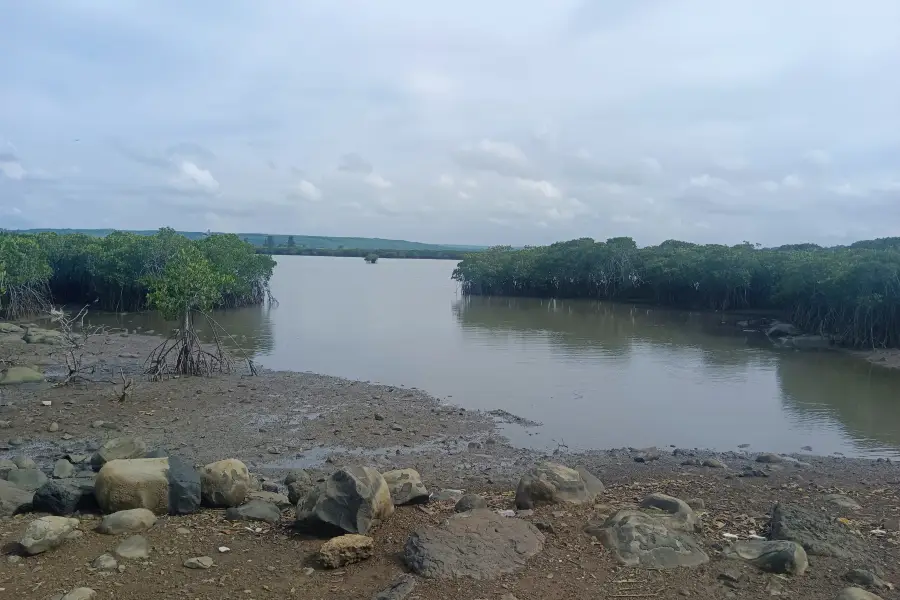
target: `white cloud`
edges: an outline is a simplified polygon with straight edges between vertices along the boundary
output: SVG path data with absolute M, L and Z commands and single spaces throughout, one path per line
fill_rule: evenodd
M 10 161 L 0 161 L 0 172 L 6 177 L 13 180 L 23 180 L 27 174 L 27 172 L 18 161 L 8 160 Z
M 804 155 L 805 160 L 814 165 L 821 166 L 826 166 L 831 164 L 831 156 L 826 150 L 819 149 L 809 151 Z
M 781 187 L 779 183 L 771 180 L 760 182 L 759 186 L 765 191 L 771 193 L 777 192 Z
M 318 202 L 322 200 L 323 194 L 321 190 L 315 185 L 307 180 L 303 179 L 296 186 L 296 191 L 299 195 L 307 200 L 314 202 Z
M 414 72 L 409 78 L 408 83 L 409 87 L 414 93 L 425 96 L 443 96 L 452 93 L 456 86 L 454 81 L 449 77 L 440 73 L 425 71 Z
M 363 180 L 366 184 L 374 188 L 381 189 L 387 189 L 392 187 L 393 183 L 386 179 L 376 172 L 373 171 L 365 176 Z
M 783 178 L 781 183 L 784 187 L 788 188 L 792 188 L 796 189 L 804 186 L 804 182 L 798 175 L 794 174 L 789 174 Z
M 707 174 L 691 177 L 688 184 L 692 187 L 712 190 L 728 194 L 736 194 L 738 193 L 733 185 L 724 179 Z
M 551 182 L 545 180 L 535 181 L 537 180 L 523 179 L 517 179 L 517 184 L 523 189 L 530 191 L 539 193 L 549 198 L 558 198 L 562 197 L 562 191 Z
M 182 161 L 179 166 L 180 172 L 182 176 L 182 181 L 188 181 L 209 192 L 213 192 L 219 189 L 219 182 L 215 179 L 210 171 L 199 167 L 195 163 L 188 161 Z
M 464 199 L 471 199 L 471 194 L 461 189 L 458 193 L 459 198 Z
M 453 187 L 455 183 L 454 179 L 452 176 L 445 174 L 441 174 L 438 180 L 438 185 L 444 187 Z

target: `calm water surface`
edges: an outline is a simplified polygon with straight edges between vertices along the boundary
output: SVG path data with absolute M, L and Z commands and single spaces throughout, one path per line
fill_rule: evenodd
M 551 449 L 562 443 L 573 449 L 678 445 L 726 450 L 748 442 L 755 449 L 794 452 L 810 445 L 817 454 L 840 452 L 849 456 L 900 456 L 900 373 L 875 367 L 841 354 L 775 351 L 721 324 L 715 315 L 594 302 L 462 297 L 451 277 L 453 261 L 383 260 L 372 266 L 357 258 L 279 257 L 271 288 L 280 303 L 276 308 L 255 308 L 221 313 L 218 320 L 247 348 L 252 348 L 260 365 L 270 368 L 309 371 L 390 384 L 418 387 L 448 401 L 472 409 L 502 409 L 544 425 L 533 428 L 507 427 L 505 433 L 517 444 Z M 122 316 L 128 327 L 164 329 L 150 314 Z

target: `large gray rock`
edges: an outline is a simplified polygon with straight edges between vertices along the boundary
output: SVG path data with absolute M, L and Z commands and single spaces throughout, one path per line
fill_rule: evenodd
M 604 490 L 603 484 L 595 477 L 584 469 L 572 469 L 556 463 L 546 462 L 534 467 L 520 479 L 516 492 L 515 501 L 518 509 L 531 509 L 541 504 L 553 504 L 560 503 L 581 504 L 593 502 L 598 494 Z
M 871 587 L 876 589 L 893 590 L 893 585 L 884 580 L 871 570 L 865 569 L 852 569 L 844 575 L 845 579 L 851 583 L 858 585 Z
M 883 600 L 880 596 L 857 587 L 848 587 L 841 591 L 836 598 L 836 600 Z
M 108 462 L 114 460 L 136 459 L 144 457 L 147 451 L 147 446 L 143 439 L 139 437 L 123 437 L 107 440 L 95 453 L 91 458 L 91 465 L 94 470 L 98 471 Z
M 770 540 L 787 540 L 799 543 L 809 555 L 830 556 L 841 558 L 851 558 L 866 553 L 865 546 L 851 531 L 836 520 L 823 513 L 803 508 L 795 504 L 775 504 L 770 522 Z
M 296 502 L 292 503 L 287 496 L 276 492 L 260 491 L 252 491 L 248 493 L 247 502 L 257 500 L 273 504 L 281 510 L 296 506 Z
M 37 469 L 20 469 L 9 472 L 7 479 L 10 483 L 20 488 L 32 491 L 36 490 L 48 481 L 48 477 L 41 471 Z
M 441 527 L 425 526 L 414 531 L 405 544 L 403 558 L 410 570 L 416 574 L 429 578 L 449 579 L 454 578 L 490 579 L 522 569 L 528 560 L 543 550 L 544 536 L 537 528 L 526 520 L 503 517 L 491 511 L 480 509 L 451 516 Z
M 225 517 L 227 520 L 238 521 L 260 521 L 272 524 L 276 524 L 280 521 L 281 513 L 279 509 L 275 504 L 261 500 L 250 500 L 252 501 L 238 507 L 231 507 L 226 510 Z
M 23 551 L 29 555 L 39 554 L 58 547 L 65 541 L 67 536 L 78 527 L 79 520 L 72 518 L 53 516 L 45 516 L 31 522 L 26 529 L 19 543 Z
M 13 464 L 19 469 L 38 469 L 37 465 L 34 460 L 24 455 L 16 455 L 12 460 Z
M 209 464 L 202 468 L 201 475 L 202 501 L 205 506 L 226 508 L 242 505 L 251 487 L 250 474 L 245 464 L 237 459 L 226 459 Z
M 668 569 L 680 567 L 694 567 L 708 562 L 709 558 L 691 535 L 671 525 L 677 521 L 656 516 L 644 511 L 622 510 L 611 516 L 601 527 L 588 529 L 589 533 L 598 537 L 620 563 L 630 567 L 641 567 L 651 569 Z
M 120 511 L 104 516 L 97 528 L 97 533 L 115 535 L 125 533 L 133 533 L 142 532 L 150 528 L 156 523 L 157 517 L 151 510 L 141 508 Z
M 12 366 L 0 372 L 0 385 L 13 385 L 25 383 L 36 383 L 44 381 L 43 375 L 37 370 L 23 366 Z
M 56 330 L 50 330 L 33 327 L 29 327 L 23 339 L 26 343 L 33 344 L 38 344 L 55 345 L 63 343 L 64 339 L 62 333 Z
M 783 541 L 748 540 L 736 542 L 728 546 L 723 553 L 726 558 L 739 559 L 746 561 L 765 571 L 782 574 L 802 575 L 808 567 L 808 560 L 806 552 L 801 545 L 792 541 Z
M 696 529 L 697 519 L 694 512 L 687 503 L 677 498 L 660 493 L 654 493 L 644 498 L 639 506 L 643 509 L 654 511 L 653 516 L 664 521 L 670 529 L 692 532 Z
M 297 529 L 314 533 L 330 535 L 339 532 L 364 534 L 394 513 L 394 505 L 387 484 L 382 476 L 377 470 L 367 467 L 352 466 L 337 470 L 323 483 L 313 488 L 302 502 L 297 505 Z
M 133 535 L 122 541 L 116 548 L 114 552 L 117 557 L 128 559 L 144 559 L 149 557 L 151 548 L 149 542 L 145 537 L 138 535 Z
M 9 472 L 13 470 L 17 470 L 18 466 L 11 460 L 5 459 L 0 459 L 0 480 L 6 480 Z
M 35 512 L 45 512 L 58 516 L 68 516 L 78 511 L 94 511 L 97 507 L 96 499 L 94 493 L 94 480 L 87 478 L 72 478 L 64 480 L 50 480 L 38 489 L 34 494 L 33 506 Z
M 165 458 L 150 458 L 113 460 L 105 464 L 97 475 L 95 492 L 99 506 L 105 512 L 113 512 L 135 508 L 146 508 L 157 514 L 187 514 L 198 511 L 200 505 L 201 491 L 199 474 L 193 468 L 180 458 L 172 456 Z
M 373 598 L 373 600 L 403 600 L 410 595 L 417 585 L 418 581 L 413 575 L 405 574 L 394 580 L 390 586 L 379 592 Z
M 477 509 L 483 509 L 488 507 L 486 500 L 481 496 L 474 494 L 466 494 L 459 499 L 459 500 L 454 507 L 454 511 L 458 513 L 465 512 Z
M 34 492 L 25 490 L 4 480 L 0 480 L 0 517 L 8 517 L 32 510 Z
M 419 473 L 414 469 L 402 469 L 385 472 L 383 476 L 389 488 L 394 505 L 402 505 L 427 502 L 429 498 L 429 492 L 422 481 Z

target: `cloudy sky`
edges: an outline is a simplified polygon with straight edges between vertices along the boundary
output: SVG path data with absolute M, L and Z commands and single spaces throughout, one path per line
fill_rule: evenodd
M 900 234 L 900 6 L 896 0 L 477 0 L 436 1 L 388 0 L 217 1 L 203 0 L 29 0 L 0 6 L 0 227 L 117 227 L 394 237 L 433 242 L 536 244 L 577 237 L 633 236 L 642 245 L 672 238 L 708 242 L 838 242 Z

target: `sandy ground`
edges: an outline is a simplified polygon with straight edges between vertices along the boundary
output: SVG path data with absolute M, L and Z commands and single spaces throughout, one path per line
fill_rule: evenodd
M 807 464 L 758 465 L 750 452 L 715 453 L 665 448 L 657 461 L 638 463 L 633 448 L 575 454 L 557 453 L 551 459 L 572 466 L 585 466 L 609 487 L 595 506 L 539 508 L 530 518 L 552 526 L 545 549 L 522 572 L 490 581 L 421 582 L 409 598 L 449 599 L 538 598 L 764 598 L 773 584 L 782 587 L 785 598 L 833 599 L 846 584 L 841 577 L 851 566 L 881 569 L 886 580 L 900 584 L 898 464 L 831 457 L 801 457 Z M 512 493 L 520 475 L 547 455 L 512 447 L 498 434 L 496 417 L 446 405 L 418 390 L 368 384 L 302 373 L 264 373 L 258 377 L 180 378 L 152 384 L 139 378 L 141 359 L 157 341 L 147 337 L 110 335 L 91 341 L 85 362 L 98 382 L 60 387 L 43 384 L 0 387 L 0 421 L 9 421 L 8 429 L 0 430 L 0 459 L 24 453 L 46 467 L 65 453 L 85 453 L 108 437 L 140 434 L 151 446 L 178 453 L 199 465 L 230 456 L 245 461 L 254 473 L 276 479 L 288 468 L 305 468 L 320 478 L 341 464 L 364 464 L 383 470 L 409 466 L 417 469 L 430 489 L 455 488 L 485 494 L 493 508 L 512 508 Z M 99 598 L 370 598 L 404 571 L 399 556 L 410 530 L 427 523 L 438 524 L 452 512 L 452 503 L 431 503 L 425 507 L 399 507 L 394 516 L 375 531 L 376 557 L 339 571 L 322 571 L 310 561 L 320 541 L 298 537 L 290 528 L 293 510 L 284 511 L 281 527 L 264 526 L 258 532 L 223 520 L 221 511 L 207 511 L 187 517 L 164 517 L 146 535 L 154 548 L 149 560 L 126 562 L 124 572 L 107 575 L 88 569 L 91 561 L 121 540 L 91 532 L 98 517 L 85 515 L 81 527 L 85 534 L 56 551 L 25 559 L 0 557 L 0 598 L 45 599 L 82 585 L 97 590 Z M 848 521 L 865 542 L 867 553 L 850 559 L 811 557 L 807 575 L 773 582 L 773 576 L 716 556 L 727 533 L 763 532 L 775 501 L 794 502 L 839 516 L 822 498 L 837 491 L 855 498 L 862 506 Z M 583 528 L 621 507 L 633 505 L 651 491 L 705 501 L 701 540 L 713 559 L 703 567 L 665 572 L 624 569 Z M 59 371 L 60 358 L 50 346 L 0 345 L 0 360 L 39 365 L 51 374 Z M 0 543 L 16 541 L 33 515 L 0 520 Z M 217 565 L 206 571 L 185 570 L 182 561 L 201 554 L 213 557 Z M 116 400 L 120 372 L 136 377 L 134 391 L 123 401 Z M 716 457 L 728 466 L 724 470 L 681 464 L 690 457 Z M 722 574 L 739 575 L 740 583 L 726 587 Z M 749 469 L 763 470 L 766 477 L 741 477 Z M 898 597 L 896 591 L 881 592 L 883 598 Z

